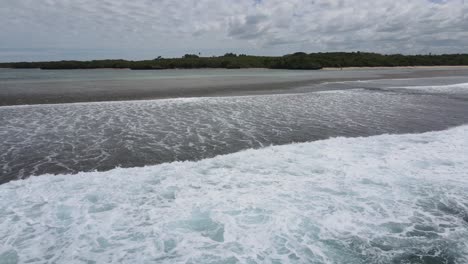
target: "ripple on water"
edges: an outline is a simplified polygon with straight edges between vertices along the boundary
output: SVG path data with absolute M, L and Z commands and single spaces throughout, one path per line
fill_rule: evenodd
M 48 173 L 59 174 L 68 174 L 82 171 L 107 170 L 117 167 L 134 167 L 183 160 L 199 160 L 246 149 L 322 139 L 339 136 L 366 136 L 387 133 L 412 133 L 443 129 L 468 122 L 467 101 L 453 99 L 444 95 L 408 94 L 397 92 L 381 92 L 362 90 L 347 90 L 318 93 L 258 96 L 179 99 L 146 101 L 116 102 L 0 107 L 0 177 L 0 183 L 20 178 Z M 430 166 L 426 161 L 417 161 L 419 166 Z M 416 143 L 425 144 L 425 139 L 414 139 Z M 380 153 L 380 149 L 368 150 Z

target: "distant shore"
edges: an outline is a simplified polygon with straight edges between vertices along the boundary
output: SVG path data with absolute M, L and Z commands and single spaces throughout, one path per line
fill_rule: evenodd
M 369 67 L 325 67 L 317 70 L 324 70 L 332 70 L 336 71 L 343 70 L 383 70 L 406 69 L 434 69 L 445 70 L 468 69 L 468 65 L 436 65 L 432 66 L 399 66 L 385 67 L 381 66 Z M 4 67 L 0 67 L 0 69 L 26 69 L 49 70 L 133 70 L 130 68 L 87 68 L 65 69 L 52 69 L 30 68 L 24 68 Z M 226 70 L 226 68 L 169 68 L 167 69 L 141 69 L 143 71 L 148 71 L 181 70 Z M 240 69 L 257 70 L 288 70 L 286 69 L 275 69 L 260 67 L 253 67 L 249 68 L 242 68 Z M 237 68 L 229 70 L 239 70 Z M 139 69 L 132 69 L 138 71 Z
M 454 66 L 463 65 L 468 65 L 468 54 L 442 54 L 438 55 L 430 54 L 409 55 L 395 54 L 382 54 L 357 51 L 359 52 L 327 52 L 312 53 L 298 52 L 281 56 L 259 56 L 242 54 L 228 53 L 221 56 L 216 56 L 204 57 L 199 54 L 187 54 L 178 58 L 164 58 L 160 56 L 154 59 L 133 61 L 134 60 L 115 59 L 82 61 L 72 60 L 28 62 L 18 62 L 0 63 L 0 68 L 30 68 L 51 69 L 55 70 L 62 69 L 128 68 L 134 70 L 192 69 L 203 68 L 241 69 L 258 68 L 300 70 L 318 70 L 324 68 L 367 67 L 430 66 L 437 66 L 450 65 Z

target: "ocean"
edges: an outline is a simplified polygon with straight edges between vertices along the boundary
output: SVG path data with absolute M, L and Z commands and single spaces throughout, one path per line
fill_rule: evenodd
M 350 72 L 337 74 L 358 75 L 360 80 L 328 80 L 307 84 L 302 82 L 292 89 L 260 94 L 217 94 L 180 98 L 18 105 L 0 107 L 0 234 L 0 263 L 189 263 L 468 263 L 468 125 L 468 78 L 463 75 L 408 78 L 378 78 L 375 72 Z M 50 84 L 74 87 L 84 80 L 94 84 L 112 79 L 97 72 L 78 72 L 86 77 L 66 71 L 60 80 L 40 79 L 29 77 L 4 79 L 0 88 L 11 89 L 29 82 L 27 93 L 34 93 L 34 87 L 44 90 Z M 262 79 L 307 80 L 309 72 L 256 70 L 246 73 L 234 71 L 208 72 L 186 78 L 204 82 L 253 78 L 255 83 Z M 126 73 L 126 82 L 138 82 L 141 73 Z M 170 80 L 172 73 L 159 73 L 159 79 Z

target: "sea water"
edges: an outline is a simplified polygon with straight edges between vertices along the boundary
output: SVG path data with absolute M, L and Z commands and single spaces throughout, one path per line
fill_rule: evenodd
M 300 93 L 229 97 L 184 98 L 157 100 L 13 106 L 0 107 L 0 183 L 26 178 L 32 175 L 53 174 L 73 174 L 84 171 L 103 171 L 119 167 L 132 167 L 158 164 L 175 161 L 200 160 L 247 149 L 317 140 L 340 136 L 349 137 L 404 133 L 418 133 L 443 129 L 468 123 L 468 80 L 456 78 L 433 79 L 389 80 L 322 84 L 321 92 L 307 92 L 307 87 Z M 420 86 L 431 82 L 439 86 Z
M 0 107 L 0 157 L 2 184 L 0 188 L 0 263 L 468 263 L 468 257 L 468 97 L 468 87 L 464 78 L 431 78 L 414 80 L 387 80 L 333 83 L 324 83 L 322 92 L 306 92 L 274 95 L 43 105 L 33 105 Z
M 336 138 L 309 143 L 293 144 L 245 151 L 195 162 L 178 162 L 140 168 L 116 169 L 105 172 L 91 172 L 74 175 L 45 175 L 22 181 L 14 181 L 0 186 L 0 262 L 5 263 L 468 263 L 468 136 L 468 125 L 443 131 L 420 134 L 386 135 L 357 138 Z

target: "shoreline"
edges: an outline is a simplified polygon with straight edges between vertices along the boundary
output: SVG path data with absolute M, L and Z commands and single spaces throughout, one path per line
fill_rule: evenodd
M 379 67 L 381 66 L 375 67 L 345 67 L 341 68 L 335 67 L 325 67 L 320 70 L 383 70 L 402 69 L 442 69 L 440 70 L 448 69 L 452 70 L 454 69 L 458 69 L 462 70 L 464 69 L 468 69 L 468 65 L 455 66 L 449 65 L 445 65 L 447 66 L 405 66 L 385 67 Z
M 231 71 L 242 70 L 255 70 L 278 71 L 310 71 L 345 70 L 379 70 L 412 69 L 468 69 L 468 65 L 436 65 L 434 66 L 387 66 L 351 67 L 325 67 L 318 69 L 284 69 L 264 68 L 260 67 L 244 68 L 181 68 L 148 69 L 143 69 L 121 68 L 95 68 L 55 69 L 28 68 L 0 67 L 0 69 L 25 70 L 57 71 L 71 71 L 78 70 L 76 71 L 84 70 L 82 71 L 95 70 L 120 70 L 143 71 L 179 71 L 202 70 L 227 70 Z

